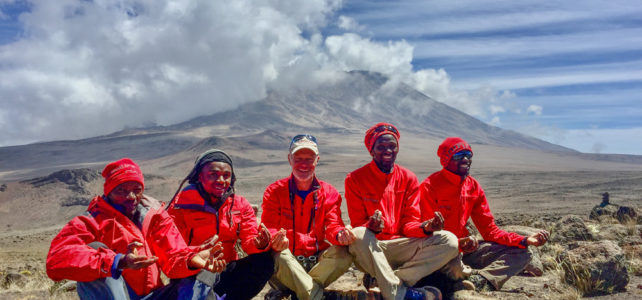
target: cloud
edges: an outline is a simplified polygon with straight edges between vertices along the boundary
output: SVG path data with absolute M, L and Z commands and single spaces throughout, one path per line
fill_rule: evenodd
M 243 103 L 262 99 L 270 89 L 302 88 L 329 81 L 342 80 L 341 70 L 366 70 L 384 73 L 391 77 L 390 85 L 406 83 L 432 98 L 495 125 L 508 125 L 507 117 L 525 111 L 524 116 L 540 116 L 546 105 L 514 101 L 521 97 L 514 89 L 576 82 L 617 80 L 642 78 L 639 71 L 620 72 L 607 70 L 613 64 L 594 64 L 591 72 L 572 67 L 555 69 L 556 75 L 549 75 L 546 69 L 518 76 L 488 73 L 483 78 L 458 76 L 456 83 L 445 68 L 417 68 L 417 59 L 440 59 L 445 56 L 464 61 L 472 56 L 486 58 L 489 64 L 497 63 L 496 56 L 519 57 L 527 52 L 568 53 L 572 48 L 556 49 L 544 46 L 531 47 L 531 42 L 544 40 L 525 36 L 517 39 L 491 38 L 455 39 L 448 36 L 501 30 L 514 21 L 523 27 L 535 27 L 552 22 L 582 19 L 580 15 L 553 13 L 534 4 L 520 6 L 531 12 L 495 18 L 469 18 L 475 25 L 456 21 L 457 11 L 474 11 L 480 6 L 474 2 L 440 5 L 430 9 L 421 1 L 377 2 L 371 6 L 384 8 L 373 14 L 348 14 L 340 10 L 343 0 L 258 1 L 244 0 L 222 2 L 201 0 L 187 1 L 156 0 L 88 1 L 66 0 L 54 1 L 30 0 L 30 9 L 19 17 L 23 31 L 19 40 L 0 45 L 0 96 L 7 105 L 0 106 L 0 146 L 44 140 L 79 138 L 109 133 L 124 128 L 153 124 L 166 125 L 233 108 Z M 399 21 L 399 26 L 391 26 L 382 34 L 393 38 L 381 39 L 381 27 L 368 20 Z M 433 20 L 440 26 L 419 28 L 418 19 Z M 637 29 L 624 29 L 616 33 L 622 39 Z M 615 47 L 594 41 L 594 49 L 610 49 Z M 430 40 L 414 39 L 422 34 L 444 37 Z M 571 41 L 578 41 L 591 34 L 573 33 Z M 602 36 L 615 35 L 612 27 L 599 32 Z M 553 45 L 564 46 L 564 37 L 555 37 Z M 617 16 L 617 10 L 604 10 L 607 14 Z M 528 21 L 524 14 L 531 14 L 536 21 Z M 427 107 L 415 110 L 421 113 L 429 111 Z M 354 105 L 367 109 L 365 102 Z M 340 32 L 326 33 L 330 27 Z M 369 37 L 359 35 L 367 29 Z M 592 15 L 582 10 L 585 18 Z M 0 0 L 0 4 L 16 1 Z M 408 104 L 400 98 L 399 105 Z
M 358 24 L 358 23 L 355 19 L 342 15 L 338 17 L 338 22 L 337 26 L 342 29 L 348 31 L 354 32 L 358 32 L 363 30 L 366 28 L 363 26 Z
M 536 115 L 541 115 L 542 113 L 543 107 L 539 105 L 535 105 L 531 104 L 527 109 L 527 112 Z
M 340 1 L 309 0 L 293 2 L 271 1 L 158 1 L 154 0 L 122 1 L 77 1 L 73 0 L 47 1 L 31 1 L 31 9 L 20 16 L 24 31 L 22 39 L 0 46 L 0 88 L 3 105 L 0 109 L 0 144 L 24 143 L 45 139 L 77 138 L 103 134 L 129 127 L 152 123 L 171 124 L 197 116 L 232 108 L 242 103 L 261 99 L 269 88 L 283 86 L 280 81 L 292 80 L 292 73 L 315 74 L 318 78 L 327 73 L 319 30 L 327 25 L 328 18 L 340 6 Z

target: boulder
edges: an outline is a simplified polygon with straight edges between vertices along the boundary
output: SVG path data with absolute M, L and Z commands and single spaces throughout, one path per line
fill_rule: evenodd
M 539 252 L 536 247 L 530 246 L 529 246 L 528 250 L 531 254 L 531 260 L 527 266 L 525 267 L 524 272 L 525 272 L 533 276 L 537 276 L 538 277 L 543 275 L 544 271 L 544 267 L 542 261 L 541 261 Z
M 636 211 L 633 207 L 624 206 L 620 206 L 617 211 L 615 215 L 615 218 L 622 224 L 624 224 L 632 222 L 637 223 L 638 215 Z
M 602 222 L 604 222 L 611 218 L 616 219 L 619 223 L 623 224 L 632 223 L 639 223 L 640 217 L 635 208 L 627 206 L 622 206 L 614 204 L 609 204 L 604 206 L 599 205 L 594 207 L 591 212 L 589 216 L 590 219 Z
M 610 218 L 615 216 L 617 212 L 619 207 L 618 205 L 609 204 L 605 206 L 601 206 L 599 205 L 594 207 L 591 211 L 589 215 L 589 218 L 593 220 L 600 221 L 606 218 Z
M 572 241 L 589 241 L 596 240 L 595 236 L 586 224 L 583 219 L 577 216 L 573 215 L 566 215 L 554 224 L 551 230 L 551 236 L 550 241 L 565 244 Z
M 630 235 L 629 233 L 629 229 L 623 225 L 619 224 L 602 224 L 595 228 L 599 228 L 596 234 L 597 239 L 602 240 L 613 240 L 618 241 L 619 244 Z
M 541 261 L 540 257 L 540 253 L 537 247 L 529 246 L 528 250 L 531 254 L 532 259 L 530 263 L 526 267 L 523 271 L 534 276 L 542 276 L 544 271 L 544 267 Z M 537 233 L 541 231 L 541 229 L 526 226 L 516 225 L 506 225 L 502 229 L 509 232 L 514 232 L 524 236 L 529 236 L 533 234 Z
M 606 240 L 595 242 L 575 242 L 568 246 L 571 248 L 561 253 L 558 260 L 564 272 L 564 280 L 579 290 L 583 295 L 588 296 L 610 294 L 617 292 L 624 291 L 629 281 L 629 276 L 625 256 L 622 250 L 615 242 Z

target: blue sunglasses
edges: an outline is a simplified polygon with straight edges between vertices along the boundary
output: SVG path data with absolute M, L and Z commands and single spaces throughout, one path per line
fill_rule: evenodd
M 304 139 L 307 139 L 313 142 L 318 145 L 317 140 L 315 137 L 309 134 L 300 134 L 293 137 L 290 144 L 290 148 L 292 148 L 293 144 Z
M 458 152 L 451 157 L 452 160 L 457 161 L 461 160 L 465 158 L 469 158 L 468 159 L 472 158 L 473 154 L 471 151 L 467 150 L 463 150 L 459 152 Z

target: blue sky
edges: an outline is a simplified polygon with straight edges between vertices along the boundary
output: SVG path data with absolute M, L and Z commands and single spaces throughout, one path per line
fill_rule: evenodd
M 183 1 L 159 0 L 58 0 L 0 0 L 0 146 L 48 140 L 80 138 L 113 132 L 124 127 L 176 123 L 203 114 L 213 113 L 264 97 L 268 89 L 286 89 L 327 80 L 337 71 L 363 69 L 385 73 L 395 79 L 413 86 L 436 100 L 446 103 L 491 124 L 524 133 L 585 152 L 642 154 L 642 118 L 642 5 L 635 1 L 445 1 L 239 0 L 227 3 L 203 0 Z
M 362 34 L 381 41 L 404 40 L 414 47 L 413 69 L 442 68 L 449 74 L 453 88 L 471 90 L 486 86 L 501 91 L 507 90 L 514 96 L 504 103 L 506 110 L 493 116 L 479 117 L 485 121 L 532 135 L 585 152 L 593 152 L 642 154 L 642 139 L 635 139 L 642 131 L 642 4 L 638 1 L 405 1 L 347 1 L 340 13 L 353 19 Z M 512 112 L 523 107 L 532 107 L 532 113 L 525 115 Z

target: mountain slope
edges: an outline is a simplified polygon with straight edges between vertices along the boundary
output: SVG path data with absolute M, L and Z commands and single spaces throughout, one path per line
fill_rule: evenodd
M 403 83 L 394 83 L 379 73 L 356 71 L 343 74 L 342 79 L 312 88 L 293 89 L 286 92 L 271 91 L 264 100 L 244 104 L 233 110 L 200 117 L 174 125 L 124 130 L 108 135 L 78 140 L 49 142 L 0 148 L 0 179 L 4 172 L 14 172 L 8 178 L 27 178 L 29 172 L 54 171 L 58 169 L 98 164 L 125 156 L 140 160 L 155 159 L 180 153 L 191 153 L 210 144 L 216 140 L 227 149 L 277 149 L 290 134 L 301 132 L 309 132 L 313 134 L 330 133 L 348 133 L 360 135 L 370 126 L 377 122 L 386 121 L 397 125 L 402 132 L 411 132 L 426 138 L 441 139 L 447 136 L 460 136 L 472 143 L 514 147 L 546 151 L 571 153 L 575 151 L 534 138 L 486 124 L 458 110 L 432 99 Z
M 473 143 L 515 147 L 548 151 L 576 152 L 570 149 L 515 132 L 486 124 L 473 117 L 442 103 L 438 102 L 402 83 L 394 84 L 381 74 L 355 71 L 347 74 L 344 79 L 331 85 L 325 85 L 309 90 L 296 90 L 285 93 L 272 92 L 262 101 L 246 104 L 234 110 L 201 117 L 169 127 L 174 130 L 187 130 L 207 126 L 227 124 L 233 129 L 269 129 L 281 131 L 340 131 L 345 130 L 361 132 L 376 122 L 386 121 L 395 124 L 401 129 L 440 138 L 451 136 L 459 136 Z

